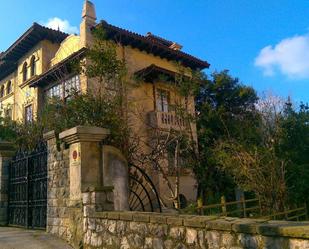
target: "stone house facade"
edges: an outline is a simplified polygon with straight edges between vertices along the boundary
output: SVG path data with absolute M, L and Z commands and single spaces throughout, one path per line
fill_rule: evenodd
M 132 76 L 141 72 L 147 76 L 139 87 L 130 90 L 128 99 L 134 104 L 135 111 L 141 114 L 143 121 L 136 119 L 134 129 L 142 137 L 151 140 L 146 123 L 150 122 L 153 126 L 163 130 L 176 129 L 188 129 L 180 122 L 176 122 L 177 118 L 171 107 L 175 101 L 181 98 L 176 88 L 160 80 L 158 75 L 163 74 L 174 77 L 178 70 L 176 63 L 180 63 L 189 70 L 201 70 L 209 67 L 208 62 L 201 60 L 183 52 L 180 45 L 149 33 L 142 35 L 111 25 L 105 21 L 97 22 L 94 4 L 89 1 L 85 1 L 83 8 L 79 35 L 75 34 L 69 35 L 60 31 L 47 28 L 35 23 L 14 43 L 5 51 L 0 54 L 0 114 L 21 122 L 30 122 L 37 117 L 40 109 L 49 97 L 55 96 L 67 98 L 66 92 L 73 88 L 85 93 L 96 84 L 95 80 L 89 78 L 85 75 L 65 75 L 65 80 L 60 82 L 54 76 L 59 68 L 74 59 L 83 57 L 87 48 L 91 46 L 93 38 L 91 33 L 92 29 L 102 28 L 106 31 L 108 38 L 117 42 L 117 52 L 119 56 L 127 65 L 128 75 Z M 196 195 L 195 180 L 192 172 L 186 172 L 181 177 L 180 193 L 189 201 L 195 200 Z M 153 172 L 149 171 L 161 196 L 166 196 L 168 191 L 162 178 Z M 194 101 L 194 96 L 191 96 L 188 105 L 189 112 L 193 114 L 195 110 Z M 197 140 L 196 128 L 194 123 L 190 124 L 193 139 Z M 174 176 L 170 176 L 173 182 Z

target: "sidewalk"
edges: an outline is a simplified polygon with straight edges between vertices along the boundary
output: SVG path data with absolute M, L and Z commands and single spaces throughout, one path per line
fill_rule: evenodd
M 55 237 L 52 235 L 48 234 L 43 231 L 22 229 L 9 227 L 0 227 L 0 249 L 71 249 L 73 248 L 60 239 Z

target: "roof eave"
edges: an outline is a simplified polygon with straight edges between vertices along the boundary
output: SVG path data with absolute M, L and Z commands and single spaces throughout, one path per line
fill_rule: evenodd
M 93 28 L 101 27 L 106 29 L 108 34 L 107 35 L 109 39 L 113 39 L 122 44 L 131 46 L 159 56 L 163 58 L 169 57 L 168 60 L 174 60 L 180 62 L 184 65 L 196 70 L 202 70 L 210 67 L 209 63 L 179 50 L 175 50 L 159 43 L 152 39 L 150 39 L 145 36 L 114 26 L 110 24 L 103 20 Z M 125 36 L 131 38 L 124 41 Z M 161 54 L 163 50 L 165 53 Z M 164 54 L 167 52 L 168 56 Z M 117 35 L 117 40 L 115 39 Z

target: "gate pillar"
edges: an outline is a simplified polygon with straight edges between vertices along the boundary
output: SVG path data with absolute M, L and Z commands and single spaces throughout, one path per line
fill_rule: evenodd
M 70 185 L 70 201 L 80 202 L 82 198 L 82 192 L 87 191 L 87 189 L 95 189 L 103 186 L 103 180 L 101 148 L 101 141 L 109 134 L 109 130 L 97 127 L 92 127 L 78 126 L 58 134 L 59 138 L 67 144 L 69 145 Z
M 9 164 L 14 153 L 15 152 L 13 144 L 8 142 L 2 141 L 0 141 L 0 225 L 7 225 L 8 223 L 8 192 L 9 170 Z

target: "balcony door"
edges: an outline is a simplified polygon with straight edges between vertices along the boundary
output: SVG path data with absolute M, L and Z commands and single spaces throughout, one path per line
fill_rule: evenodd
M 156 108 L 158 112 L 169 112 L 170 93 L 169 91 L 162 89 L 156 89 Z

